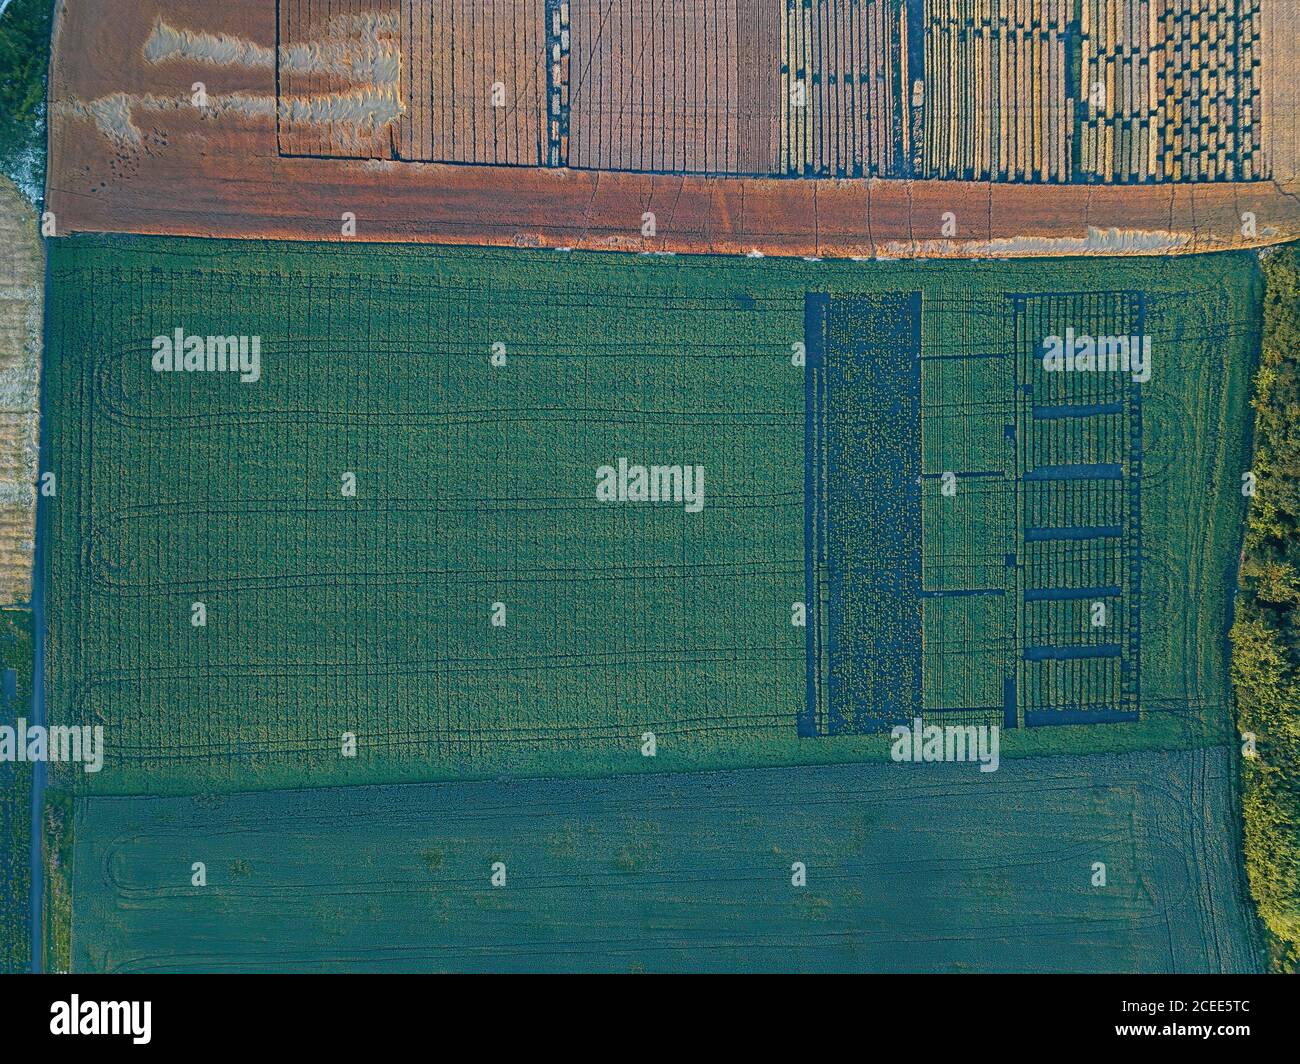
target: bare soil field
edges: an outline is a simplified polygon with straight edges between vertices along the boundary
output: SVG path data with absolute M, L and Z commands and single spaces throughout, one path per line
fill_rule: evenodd
M 1295 92 L 1289 73 L 1296 18 L 1293 0 L 1265 2 L 1261 109 L 1271 180 L 1117 186 L 950 181 L 725 176 L 588 170 L 554 165 L 568 156 L 569 86 L 584 84 L 570 53 L 570 19 L 588 5 L 544 4 L 544 42 L 523 36 L 506 56 L 494 53 L 521 15 L 501 11 L 495 31 L 480 4 L 467 24 L 450 1 L 354 0 L 322 18 L 315 0 L 234 0 L 218 6 L 198 0 L 139 0 L 130 4 L 64 0 L 59 9 L 52 68 L 48 202 L 61 234 L 76 231 L 325 239 L 341 237 L 344 214 L 355 215 L 356 239 L 542 247 L 892 258 L 1197 252 L 1262 245 L 1300 237 Z M 651 138 L 650 164 L 663 157 L 665 143 L 702 164 L 741 169 L 780 157 L 769 121 L 743 122 L 771 105 L 768 101 L 723 113 L 722 138 L 700 140 L 699 129 L 647 113 L 663 139 Z M 733 20 L 719 4 L 718 48 L 744 52 L 743 31 L 730 40 L 728 25 L 751 26 L 756 0 L 745 0 Z M 609 146 L 589 149 L 597 166 L 631 135 L 627 126 Z M 747 94 L 749 86 L 721 84 L 710 68 L 711 94 Z M 481 33 L 484 37 L 444 53 L 447 34 Z M 824 164 L 834 171 L 861 149 L 847 144 Z M 499 81 L 506 106 L 479 110 Z M 687 55 L 696 45 L 663 42 L 664 54 Z M 668 75 L 653 65 L 643 76 L 652 90 Z M 448 120 L 470 128 L 443 142 Z M 449 77 L 456 99 L 436 89 Z M 539 71 L 530 57 L 545 43 Z M 450 157 L 460 164 L 413 160 Z M 545 149 L 548 166 L 532 164 Z

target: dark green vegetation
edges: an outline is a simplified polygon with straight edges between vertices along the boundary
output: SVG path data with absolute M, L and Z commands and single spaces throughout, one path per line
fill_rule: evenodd
M 535 971 L 828 971 L 1239 971 L 1259 967 L 1236 870 L 1229 750 L 1019 760 L 988 776 L 962 765 L 856 765 L 569 781 L 526 781 L 280 791 L 206 798 L 90 798 L 76 801 L 74 964 L 77 971 Z M 806 866 L 806 886 L 791 885 L 795 861 Z M 493 863 L 505 864 L 504 886 L 491 886 Z M 194 886 L 195 862 L 203 863 L 207 885 Z M 1105 886 L 1096 882 L 1095 864 L 1105 864 Z
M 39 199 L 44 180 L 45 158 L 46 90 L 53 0 L 12 0 L 0 18 L 0 71 L 5 71 L 0 83 L 0 167 L 34 202 Z
M 886 758 L 889 743 L 874 735 L 796 736 L 807 701 L 805 629 L 791 625 L 792 604 L 805 598 L 805 371 L 790 355 L 805 338 L 805 293 L 920 293 L 921 590 L 1002 589 L 1001 596 L 924 598 L 919 694 L 927 713 L 956 709 L 1003 721 L 1005 672 L 1034 641 L 1068 645 L 1089 639 L 1088 600 L 1027 602 L 1027 588 L 1094 584 L 1129 610 L 1114 639 L 1141 633 L 1140 694 L 1112 657 L 1026 663 L 1002 755 L 1211 746 L 1229 737 L 1224 622 L 1245 502 L 1239 490 L 1259 280 L 1255 258 L 912 264 L 643 257 L 363 246 L 78 238 L 52 243 L 46 366 L 49 456 L 60 490 L 45 511 L 51 721 L 105 726 L 106 766 L 97 776 L 55 767 L 53 785 L 107 792 L 214 790 L 515 775 L 565 776 Z M 1091 418 L 1043 419 L 1031 392 L 1082 403 L 1091 384 L 1033 377 L 1040 332 L 1082 327 L 1142 328 L 1154 338 L 1153 378 L 1141 387 L 1141 528 L 1116 484 L 1028 483 L 1039 465 L 1117 464 L 1136 473 L 1132 405 Z M 596 469 L 618 461 L 703 465 L 705 506 L 598 502 Z M 223 372 L 153 372 L 152 341 L 182 327 L 188 335 L 260 336 L 260 380 Z M 1121 531 L 1098 541 L 1029 543 L 1026 528 L 1110 524 Z M 1132 721 L 1059 727 L 1071 706 L 1102 707 L 1131 696 Z M 941 472 L 976 473 L 953 498 L 941 495 Z M 879 492 L 902 495 L 897 472 L 872 470 Z M 655 732 L 658 756 L 642 757 L 644 732 Z
M 73 910 L 72 880 L 74 855 L 73 848 L 74 808 L 69 795 L 46 793 L 43 807 L 42 858 L 44 865 L 44 895 L 42 936 L 44 959 L 43 971 L 50 973 L 65 973 L 71 971 L 71 934 Z
M 1256 736 L 1256 756 L 1245 759 L 1243 769 L 1246 866 L 1253 896 L 1272 939 L 1274 966 L 1300 972 L 1300 250 L 1293 246 L 1271 253 L 1265 265 L 1266 288 L 1262 356 L 1255 383 L 1256 445 L 1253 469 L 1258 478 L 1257 494 L 1251 503 L 1233 631 L 1233 673 L 1240 731 Z
M 29 764 L 0 761 L 0 974 L 27 971 L 30 964 L 30 890 L 31 768 Z M 0 694 L 0 724 L 13 726 L 18 718 L 29 716 L 34 655 L 31 613 L 26 610 L 0 609 Z

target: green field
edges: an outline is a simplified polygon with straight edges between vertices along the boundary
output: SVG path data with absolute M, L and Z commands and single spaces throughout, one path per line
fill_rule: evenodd
M 1240 538 L 1247 391 L 1257 340 L 1258 268 L 1250 255 L 1161 260 L 912 264 L 643 257 L 419 248 L 75 237 L 51 242 L 44 406 L 58 496 L 41 500 L 47 563 L 49 715 L 54 722 L 105 726 L 104 771 L 56 770 L 54 785 L 103 793 L 168 792 L 527 775 L 563 776 L 882 759 L 889 746 L 879 735 L 795 733 L 808 699 L 805 630 L 791 624 L 792 604 L 805 599 L 806 374 L 791 346 L 806 341 L 805 298 L 920 292 L 920 551 L 924 590 L 983 588 L 1002 598 L 924 598 L 920 689 L 926 714 L 954 710 L 1002 721 L 1002 676 L 1022 677 L 1002 755 L 1189 747 L 1222 742 L 1228 725 L 1224 630 Z M 1031 400 L 1012 383 L 1033 373 L 1034 322 L 1108 321 L 1138 303 L 1158 360 L 1141 393 L 1140 446 L 1113 424 L 1031 436 Z M 1080 692 L 1088 710 L 1128 696 L 1110 662 L 1022 664 L 1022 651 L 1044 632 L 1066 642 L 1088 636 L 1084 603 L 1021 603 L 1023 588 L 1070 577 L 1112 583 L 1140 627 L 1141 685 L 1130 722 L 1028 727 L 1030 708 L 1049 716 Z M 1125 509 L 1122 535 L 1104 549 L 1019 548 L 1025 526 L 1121 512 L 1112 487 L 1018 489 L 1032 442 L 1040 461 L 1141 462 L 1141 535 Z M 705 506 L 599 502 L 596 469 L 619 460 L 703 466 Z M 260 336 L 260 380 L 225 372 L 154 373 L 152 340 L 181 328 L 189 335 Z M 951 500 L 939 494 L 942 471 L 989 472 Z M 878 502 L 911 489 L 881 473 Z M 657 757 L 642 757 L 643 733 L 656 734 Z M 356 735 L 356 757 L 341 756 L 345 732 Z M 207 625 L 190 623 L 200 601 Z
M 0 761 L 0 974 L 28 971 L 30 964 L 31 943 L 30 920 L 31 764 Z M 14 670 L 14 696 L 11 700 L 0 697 L 0 725 L 14 726 L 19 717 L 29 717 L 34 655 L 32 637 L 32 613 L 24 609 L 0 609 L 0 673 Z
M 77 801 L 73 957 L 76 971 L 994 971 L 1185 972 L 1257 970 L 1260 963 L 1239 881 L 1229 753 L 1219 750 L 1018 760 L 987 776 L 960 765 L 858 765 L 568 781 L 527 781 L 279 791 L 221 797 L 90 798 Z M 806 886 L 792 885 L 794 862 L 805 865 Z M 193 886 L 195 861 L 203 863 L 207 885 Z M 495 862 L 505 864 L 504 885 L 490 883 Z M 1096 863 L 1105 864 L 1105 885 L 1094 885 Z

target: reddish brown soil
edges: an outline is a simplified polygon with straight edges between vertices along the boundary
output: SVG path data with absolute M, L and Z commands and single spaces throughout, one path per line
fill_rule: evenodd
M 571 60 L 572 164 L 583 168 L 733 174 L 776 173 L 780 120 L 779 77 L 780 29 L 776 4 L 763 4 L 767 18 L 748 18 L 754 4 L 742 0 L 652 0 L 633 5 L 624 0 L 571 0 L 572 46 Z
M 142 50 L 156 23 L 242 38 L 273 51 L 277 37 L 276 6 L 266 0 L 134 0 L 130 3 L 66 0 L 58 20 L 52 76 L 48 202 L 61 232 L 108 231 L 238 237 L 339 238 L 342 213 L 356 214 L 358 239 L 367 240 L 703 252 L 841 256 L 907 255 L 1074 254 L 1088 250 L 1089 229 L 1146 232 L 1138 252 L 1201 251 L 1271 243 L 1300 236 L 1293 129 L 1278 137 L 1273 172 L 1287 175 L 1284 182 L 1113 188 L 972 183 L 691 177 L 517 167 L 281 156 L 277 148 L 275 65 L 220 65 L 186 57 L 151 63 Z M 192 82 L 203 81 L 210 97 L 233 105 L 202 112 L 188 104 Z M 100 105 L 99 125 L 85 107 L 120 93 L 130 96 L 130 124 L 122 125 L 122 107 Z M 1291 98 L 1270 110 L 1274 124 L 1296 121 Z M 1243 236 L 1241 215 L 1248 210 L 1256 216 L 1256 237 Z M 353 1 L 354 11 L 390 10 L 394 3 Z M 945 211 L 956 215 L 956 239 L 942 239 Z M 642 237 L 643 212 L 655 213 L 655 236 Z

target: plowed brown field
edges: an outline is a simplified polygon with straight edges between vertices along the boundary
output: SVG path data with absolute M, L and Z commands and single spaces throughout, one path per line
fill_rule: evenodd
M 581 55 L 589 71 L 608 70 L 604 88 L 584 79 L 569 24 L 593 5 L 422 0 L 226 0 L 64 0 L 59 11 L 52 73 L 48 204 L 61 232 L 88 231 L 323 239 L 340 237 L 343 214 L 355 214 L 357 239 L 669 251 L 879 257 L 1191 252 L 1266 244 L 1300 236 L 1295 80 L 1291 75 L 1297 23 L 1295 0 L 1264 0 L 1263 149 L 1274 177 L 1267 181 L 1104 186 L 1006 184 L 995 182 L 725 176 L 779 165 L 780 128 L 767 119 L 782 91 L 747 70 L 736 83 L 705 56 L 703 76 L 669 91 L 663 64 L 685 55 L 698 72 L 701 46 L 749 54 L 758 0 L 693 4 L 711 13 L 707 40 L 654 43 L 634 83 L 611 85 L 635 28 L 609 21 L 598 51 Z M 606 125 L 604 141 L 569 140 L 569 106 L 575 123 L 585 106 Z M 720 176 L 577 169 L 586 165 L 716 170 Z M 646 95 L 646 105 L 625 103 L 631 89 Z M 860 150 L 844 140 L 843 159 L 856 159 Z M 654 104 L 656 92 L 674 101 L 669 111 Z M 536 165 L 568 157 L 575 168 Z M 689 107 L 704 82 L 696 121 Z
M 35 488 L 37 469 L 38 366 L 40 357 L 44 259 L 34 212 L 11 182 L 0 175 L 0 606 L 30 601 L 34 542 Z

